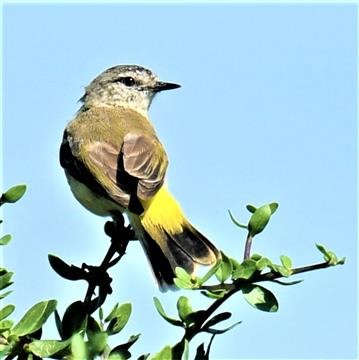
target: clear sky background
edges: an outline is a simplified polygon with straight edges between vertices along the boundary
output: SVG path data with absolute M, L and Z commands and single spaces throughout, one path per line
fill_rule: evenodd
M 277 260 L 282 253 L 292 256 L 295 266 L 321 262 L 321 255 L 314 247 L 315 242 L 322 243 L 348 259 L 346 265 L 303 275 L 304 283 L 291 287 L 268 284 L 279 299 L 279 313 L 267 314 L 252 309 L 239 294 L 222 307 L 222 311 L 232 311 L 234 320 L 244 322 L 230 332 L 214 339 L 212 359 L 353 359 L 357 357 L 357 265 L 356 192 L 357 10 L 354 4 L 308 5 L 280 4 L 200 4 L 174 5 L 136 4 L 29 5 L 4 5 L 3 12 L 3 189 L 20 182 L 28 184 L 28 191 L 22 202 L 4 209 L 4 230 L 13 234 L 14 240 L 4 251 L 5 266 L 16 271 L 14 293 L 6 300 L 17 305 L 15 317 L 19 318 L 34 302 L 52 298 L 58 299 L 60 314 L 71 302 L 83 298 L 86 284 L 69 282 L 57 276 L 49 267 L 46 255 L 53 253 L 72 263 L 98 264 L 107 250 L 108 240 L 103 233 L 104 219 L 87 212 L 73 198 L 58 160 L 58 150 L 64 127 L 78 109 L 84 86 L 105 69 L 116 64 L 140 64 L 154 70 L 162 80 L 176 82 L 182 85 L 180 89 L 158 95 L 152 105 L 150 114 L 171 160 L 168 175 L 169 186 L 194 224 L 228 254 L 242 258 L 245 232 L 232 225 L 227 214 L 229 208 L 243 223 L 249 218 L 245 204 L 261 205 L 276 200 L 280 205 L 267 230 L 255 239 L 253 250 Z M 114 293 L 107 301 L 106 312 L 117 302 L 132 301 L 133 314 L 127 327 L 118 337 L 118 342 L 126 341 L 130 334 L 142 333 L 140 340 L 133 348 L 134 355 L 158 351 L 166 344 L 174 344 L 183 334 L 163 321 L 154 309 L 151 297 L 159 296 L 169 314 L 175 314 L 175 301 L 181 292 L 161 294 L 157 289 L 140 245 L 131 242 L 125 257 L 112 271 Z M 193 297 L 194 306 L 203 306 L 208 301 L 199 295 Z M 48 337 L 56 337 L 52 321 L 47 330 Z

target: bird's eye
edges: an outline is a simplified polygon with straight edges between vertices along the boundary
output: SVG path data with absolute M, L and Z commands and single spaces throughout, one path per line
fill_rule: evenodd
M 132 77 L 122 77 L 117 80 L 119 81 L 125 85 L 130 87 L 135 85 L 136 83 L 135 79 Z

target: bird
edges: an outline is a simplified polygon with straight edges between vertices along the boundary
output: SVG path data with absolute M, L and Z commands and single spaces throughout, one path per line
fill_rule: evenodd
M 169 190 L 166 179 L 166 173 L 169 162 L 165 149 L 158 137 L 148 114 L 153 99 L 159 92 L 180 88 L 178 84 L 162 81 L 150 70 L 139 65 L 116 65 L 102 72 L 90 82 L 80 100 L 81 106 L 73 118 L 66 126 L 60 148 L 60 161 L 74 197 L 88 210 L 99 216 L 110 217 L 114 220 L 125 214 L 144 250 L 160 289 L 164 291 L 174 288 L 175 269 L 179 266 L 192 275 L 198 265 L 210 266 L 216 263 L 220 257 L 218 249 L 188 221 L 180 205 Z

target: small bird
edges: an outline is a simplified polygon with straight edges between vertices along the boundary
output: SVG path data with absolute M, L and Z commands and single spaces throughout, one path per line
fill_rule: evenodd
M 179 88 L 177 84 L 160 81 L 152 71 L 137 65 L 119 65 L 107 69 L 95 78 L 85 89 L 85 93 L 81 99 L 82 106 L 66 127 L 60 149 L 60 163 L 64 170 L 71 189 L 76 199 L 86 208 L 93 213 L 102 216 L 110 216 L 114 219 L 126 214 L 148 258 L 161 291 L 172 287 L 175 267 L 181 267 L 193 274 L 196 264 L 213 265 L 221 255 L 214 245 L 190 224 L 178 203 L 168 190 L 165 180 L 168 159 L 164 148 L 157 136 L 153 126 L 148 117 L 148 110 L 155 95 L 161 91 Z

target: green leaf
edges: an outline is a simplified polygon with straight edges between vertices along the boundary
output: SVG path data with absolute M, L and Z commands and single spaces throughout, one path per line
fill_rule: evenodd
M 182 280 L 185 281 L 191 282 L 191 274 L 187 273 L 188 272 L 184 269 L 180 267 L 176 267 L 175 269 L 175 273 L 177 278 Z
M 14 186 L 9 189 L 4 193 L 2 195 L 0 199 L 0 205 L 1 205 L 5 203 L 14 203 L 18 201 L 24 194 L 26 190 L 26 185 L 22 184 L 20 184 L 15 186 Z
M 136 335 L 132 335 L 126 343 L 119 345 L 112 349 L 109 355 L 109 360 L 113 359 L 114 360 L 120 359 L 121 360 L 125 360 L 130 358 L 131 357 L 131 353 L 129 352 L 129 348 L 139 339 L 140 335 L 140 334 Z
M 114 319 L 116 319 L 120 316 L 122 316 L 125 314 L 126 314 L 130 315 L 132 310 L 132 305 L 129 303 L 125 303 L 120 306 L 119 306 L 118 302 L 111 311 L 109 315 L 105 318 L 105 322 L 108 322 Z
M 317 243 L 315 244 L 317 248 L 317 249 L 325 255 L 327 252 L 326 248 L 322 245 Z
M 0 312 L 0 321 L 6 318 L 15 310 L 15 306 L 13 305 L 7 305 L 1 309 Z
M 287 277 L 288 277 L 292 275 L 292 270 L 285 267 L 284 266 L 276 265 L 275 267 L 276 271 L 280 273 L 282 276 Z
M 199 286 L 198 279 L 194 278 L 191 274 L 187 273 L 186 270 L 180 267 L 176 267 L 175 270 L 176 278 L 172 279 L 174 280 L 174 284 L 179 288 L 186 289 L 191 289 L 196 288 Z
M 55 255 L 49 254 L 48 257 L 49 262 L 54 271 L 59 275 L 64 278 L 68 280 L 76 280 L 83 279 L 83 273 L 81 269 L 75 266 L 71 265 L 71 266 Z
M 92 316 L 88 316 L 87 320 L 86 331 L 88 338 L 90 338 L 95 334 L 103 331 L 102 327 L 101 326 Z
M 259 310 L 269 312 L 276 312 L 278 309 L 278 303 L 274 295 L 270 291 L 263 287 L 258 285 L 249 284 L 242 288 L 242 292 L 246 300 L 250 305 Z
M 128 321 L 130 317 L 132 311 L 132 307 L 131 303 L 125 303 L 117 307 L 115 311 L 110 314 L 111 316 L 109 324 L 106 330 L 106 332 L 110 335 L 112 335 L 118 333 L 124 328 Z
M 108 358 L 108 360 L 125 360 L 130 359 L 131 355 L 129 351 L 124 350 L 124 351 L 111 352 Z
M 320 252 L 324 255 L 324 259 L 328 264 L 333 266 L 338 265 L 343 265 L 345 262 L 345 258 L 343 258 L 339 260 L 334 252 L 329 250 L 322 245 L 320 244 L 316 244 L 316 246 Z
M 225 289 L 221 289 L 219 290 L 211 291 L 207 290 L 201 291 L 201 294 L 209 298 L 214 299 L 218 299 L 223 298 L 223 297 L 228 291 Z
M 204 343 L 201 343 L 197 348 L 196 355 L 194 359 L 195 360 L 208 360 L 208 356 L 206 356 L 206 352 L 205 350 Z
M 257 262 L 263 258 L 263 256 L 259 254 L 255 253 L 251 255 L 250 258 L 251 259 Z
M 226 332 L 227 332 L 232 329 L 236 326 L 242 323 L 241 321 L 239 322 L 237 322 L 227 328 L 223 329 L 217 329 L 209 328 L 205 330 L 204 331 L 208 333 L 214 334 L 215 335 L 222 334 Z
M 108 358 L 108 360 L 126 360 L 131 358 L 131 353 L 128 351 L 126 350 L 122 350 L 124 351 L 111 352 Z
M 338 259 L 336 255 L 333 251 L 329 251 L 327 252 L 328 256 L 328 260 L 327 260 L 330 265 L 336 265 L 338 261 Z
M 222 252 L 221 253 L 222 260 L 215 274 L 216 277 L 219 282 L 224 283 L 227 279 L 231 277 L 233 269 L 232 264 L 232 263 L 228 257 Z
M 49 357 L 58 353 L 69 347 L 70 343 L 71 343 L 71 339 L 69 339 L 65 341 L 49 340 L 36 340 L 30 343 L 27 348 L 28 350 L 37 356 L 42 357 L 42 358 Z
M 12 351 L 12 347 L 10 345 L 6 345 L 0 344 L 0 358 L 4 358 L 5 356 L 10 354 Z
M 262 206 L 255 210 L 249 221 L 248 226 L 249 233 L 252 237 L 262 232 L 268 223 L 272 214 L 273 214 L 272 210 L 276 211 L 276 207 L 272 204 L 276 204 L 274 203 L 270 204 L 269 204 Z M 278 208 L 278 203 L 277 206 Z
M 127 342 L 121 345 L 127 348 L 128 349 L 140 338 L 141 334 L 137 334 L 135 335 L 131 335 Z
M 242 224 L 237 221 L 232 214 L 230 210 L 228 210 L 228 211 L 230 218 L 235 225 L 241 228 L 247 229 L 247 225 Z
M 146 354 L 144 354 L 140 356 L 137 360 L 147 360 L 149 358 L 150 354 L 148 353 Z
M 249 212 L 253 213 L 258 209 L 254 206 L 249 204 L 247 205 L 246 206 L 246 207 Z
M 324 255 L 324 260 L 329 263 L 332 259 L 333 257 L 331 253 L 327 248 L 320 244 L 316 244 L 316 246 L 320 252 Z
M 175 285 L 176 285 L 177 288 L 182 289 L 192 289 L 193 287 L 193 285 L 192 284 L 185 281 L 181 279 L 175 278 L 173 280 Z
M 101 306 L 99 309 L 99 317 L 100 321 L 103 321 L 104 318 L 103 309 Z
M 81 360 L 88 359 L 86 345 L 83 338 L 80 334 L 75 334 L 71 339 L 71 349 L 72 355 L 71 360 Z
M 1 321 L 0 322 L 0 333 L 1 333 L 8 330 L 12 328 L 13 324 L 13 321 L 11 320 L 3 320 Z
M 173 346 L 172 349 L 171 354 L 173 359 L 182 360 L 188 360 L 188 342 L 186 339 L 182 339 L 182 340 Z
M 149 359 L 154 360 L 172 360 L 172 350 L 170 346 L 168 345 L 161 350 L 161 351 L 157 353 L 152 357 Z
M 247 280 L 251 278 L 257 270 L 256 263 L 254 260 L 248 259 L 244 261 L 243 261 L 239 268 L 237 268 L 233 273 L 233 277 L 232 275 L 233 280 L 242 279 L 243 279 Z
M 233 315 L 229 312 L 223 312 L 214 316 L 206 322 L 203 326 L 204 329 L 209 328 L 217 324 L 230 318 Z
M 88 345 L 89 351 L 92 357 L 102 354 L 105 349 L 107 345 L 108 335 L 106 332 L 96 332 L 98 333 L 93 333 L 90 339 L 89 340 Z
M 279 205 L 278 203 L 273 203 L 269 204 L 269 206 L 271 210 L 272 215 L 274 214 L 277 209 L 278 209 Z
M 174 283 L 178 288 L 189 289 L 198 288 L 200 285 L 199 280 L 200 282 L 200 279 L 193 276 L 191 274 L 187 273 L 185 269 L 176 266 L 175 271 L 176 277 L 173 279 Z
M 13 291 L 8 291 L 2 294 L 0 294 L 0 300 L 5 298 L 7 296 L 11 294 L 12 292 Z
M 100 355 L 104 350 L 107 345 L 108 334 L 102 330 L 101 326 L 100 325 L 92 316 L 88 316 L 87 320 L 86 329 L 86 333 L 88 340 L 88 346 L 91 357 L 95 357 L 96 355 Z
M 167 315 L 164 310 L 160 301 L 157 297 L 155 297 L 153 298 L 154 304 L 159 314 L 168 322 L 173 325 L 183 327 L 183 323 L 180 320 L 174 319 L 168 316 Z
M 287 269 L 291 270 L 292 268 L 292 261 L 289 257 L 285 255 L 281 255 L 280 258 L 282 265 Z
M 46 321 L 50 315 L 55 309 L 57 304 L 57 300 L 50 300 L 48 301 L 43 301 L 38 303 L 31 307 L 17 324 L 12 330 L 12 335 L 22 336 L 33 333 L 41 328 Z
M 134 335 L 130 336 L 130 337 L 126 343 L 116 346 L 111 352 L 110 354 L 117 351 L 128 350 L 139 338 L 141 334 L 136 334 L 138 335 Z
M 240 263 L 235 259 L 231 258 L 228 259 L 230 259 L 233 271 L 235 271 L 240 267 Z
M 188 317 L 192 312 L 192 307 L 188 298 L 184 296 L 180 296 L 177 302 L 177 308 L 180 319 L 188 325 L 187 319 Z
M 62 322 L 59 315 L 58 311 L 55 309 L 54 313 L 55 321 L 56 328 L 62 340 L 63 339 L 64 339 L 63 333 L 62 330 Z
M 5 274 L 0 276 L 0 290 L 2 290 L 7 287 L 11 285 L 14 282 L 11 282 L 11 279 L 14 274 L 13 272 L 6 272 Z
M 222 259 L 220 256 L 217 260 L 216 264 L 210 268 L 210 269 L 203 277 L 198 280 L 198 286 L 200 286 L 202 285 L 212 277 L 220 266 L 222 261 Z M 223 254 L 222 251 L 221 254 Z
M 85 329 L 87 320 L 87 313 L 85 304 L 81 301 L 76 301 L 68 306 L 64 314 L 62 321 L 62 334 L 64 339 L 68 339 L 76 333 L 80 332 L 80 331 Z
M 40 340 L 42 335 L 42 328 L 39 329 L 34 332 L 30 334 L 29 335 L 32 340 Z
M 256 262 L 256 266 L 258 271 L 261 271 L 268 267 L 271 267 L 273 265 L 271 261 L 267 258 L 266 257 L 262 257 L 261 259 Z
M 115 318 L 116 317 L 116 313 L 119 306 L 119 303 L 116 303 L 115 305 L 108 316 L 106 317 L 104 321 L 107 322 L 108 322 Z
M 10 242 L 12 237 L 11 236 L 10 234 L 6 234 L 0 238 L 0 245 L 6 245 Z

